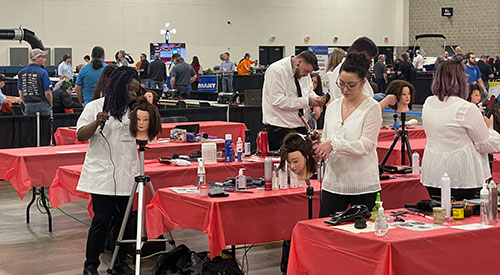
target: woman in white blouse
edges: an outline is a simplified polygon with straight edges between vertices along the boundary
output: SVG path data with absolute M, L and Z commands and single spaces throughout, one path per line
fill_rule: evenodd
M 364 204 L 370 209 L 374 207 L 377 192 L 381 190 L 379 179 L 378 160 L 376 150 L 379 131 L 382 121 L 380 106 L 376 101 L 362 93 L 363 87 L 367 80 L 369 64 L 364 54 L 350 53 L 341 67 L 339 77 L 336 82 L 342 93 L 343 97 L 336 99 L 328 106 L 325 117 L 325 124 L 321 143 L 315 143 L 315 154 L 320 158 L 324 159 L 328 158 L 328 164 L 326 168 L 322 189 L 320 217 L 326 217 L 336 212 L 345 210 L 348 205 Z
M 446 172 L 451 180 L 452 195 L 456 200 L 471 199 L 475 197 L 485 180 L 491 177 L 487 154 L 500 151 L 500 135 L 493 128 L 493 119 L 486 118 L 475 105 L 465 100 L 468 96 L 467 79 L 464 66 L 459 60 L 447 60 L 438 67 L 431 88 L 434 96 L 428 97 L 423 106 L 422 117 L 424 129 L 427 137 L 427 142 L 423 157 L 421 181 L 427 188 L 431 197 L 440 197 L 441 179 Z

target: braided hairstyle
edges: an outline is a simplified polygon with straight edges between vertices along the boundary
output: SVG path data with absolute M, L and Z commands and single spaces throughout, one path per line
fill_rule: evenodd
M 130 67 L 123 66 L 116 69 L 104 91 L 104 94 L 108 101 L 109 113 L 111 116 L 120 121 L 125 113 L 127 112 L 130 104 L 128 97 L 129 89 L 130 84 L 134 79 L 139 82 L 137 73 L 135 69 Z

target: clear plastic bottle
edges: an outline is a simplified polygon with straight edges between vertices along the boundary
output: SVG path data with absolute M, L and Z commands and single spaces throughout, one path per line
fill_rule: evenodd
M 480 192 L 480 220 L 481 224 L 485 225 L 489 223 L 488 214 L 490 206 L 490 195 L 488 189 L 488 187 L 486 183 L 484 183 L 482 188 Z
M 497 185 L 492 179 L 488 185 L 488 187 L 490 194 L 490 210 L 491 210 L 489 214 L 489 223 L 492 224 L 497 223 L 498 219 L 498 192 Z
M 412 174 L 420 174 L 420 169 L 419 165 L 420 161 L 420 157 L 419 153 L 415 151 L 412 155 Z
M 238 162 L 242 162 L 243 147 L 243 143 L 241 137 L 238 137 L 236 148 L 237 148 L 237 160 Z
M 203 158 L 198 158 L 198 163 L 197 180 L 197 184 L 198 186 L 202 184 L 206 184 L 206 176 L 204 164 Z
M 239 170 L 239 174 L 236 178 L 236 190 L 242 191 L 247 189 L 246 181 L 246 177 L 243 173 L 243 170 L 245 170 L 245 168 L 240 168 Z
M 265 190 L 267 191 L 271 191 L 272 189 L 272 173 L 273 169 L 272 165 L 272 161 L 271 157 L 265 157 L 264 162 L 265 173 L 264 177 L 265 181 Z
M 377 219 L 376 217 L 375 226 L 375 234 L 378 236 L 387 236 L 388 226 L 387 218 L 384 211 L 385 211 L 382 205 L 382 202 L 380 202 L 381 204 L 378 210 Z
M 445 209 L 445 218 L 450 218 L 451 216 L 451 180 L 448 175 L 449 174 L 445 173 L 441 180 L 441 207 Z

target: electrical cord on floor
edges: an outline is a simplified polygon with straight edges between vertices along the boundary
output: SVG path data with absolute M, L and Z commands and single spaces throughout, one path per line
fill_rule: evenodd
M 241 269 L 244 274 L 248 274 L 249 272 L 248 252 L 256 245 L 252 244 L 250 247 L 246 248 L 246 244 L 244 247 L 245 251 L 242 257 Z M 245 265 L 246 263 L 246 267 L 245 269 Z
M 60 208 L 58 206 L 56 209 L 58 210 L 65 215 L 82 224 L 90 227 L 90 224 L 83 221 L 67 213 Z M 47 214 L 47 213 L 44 209 L 41 197 L 37 196 L 36 201 L 36 206 L 38 210 L 41 214 Z M 53 208 L 50 203 L 50 201 L 48 197 L 45 197 L 47 207 L 50 209 L 54 209 Z

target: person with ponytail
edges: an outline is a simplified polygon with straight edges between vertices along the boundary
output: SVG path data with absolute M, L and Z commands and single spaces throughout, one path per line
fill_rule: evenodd
M 100 263 L 99 256 L 103 250 L 108 228 L 113 228 L 117 237 L 134 182 L 134 178 L 139 172 L 139 162 L 135 139 L 129 132 L 130 123 L 129 114 L 140 87 L 138 76 L 135 68 L 123 66 L 115 70 L 104 90 L 104 97 L 92 101 L 86 105 L 78 120 L 76 134 L 79 141 L 89 141 L 89 145 L 77 187 L 79 191 L 91 194 L 94 215 L 88 235 L 86 250 L 86 257 L 83 274 L 98 274 L 97 269 Z M 130 274 L 131 270 L 126 263 L 126 250 L 122 246 L 118 258 L 118 262 L 114 268 L 115 274 Z M 115 226 L 109 227 L 111 221 Z
M 315 142 L 314 147 L 316 157 L 328 161 L 322 188 L 320 212 L 320 217 L 326 217 L 337 212 L 346 210 L 348 205 L 365 204 L 370 210 L 374 207 L 377 192 L 381 190 L 379 178 L 378 159 L 376 150 L 379 131 L 382 122 L 382 118 L 380 106 L 375 100 L 363 93 L 363 87 L 368 81 L 369 58 L 365 53 L 351 52 L 347 56 L 340 68 L 339 76 L 335 82 L 342 93 L 342 97 L 335 99 L 328 105 L 325 116 L 325 122 L 321 142 Z
M 75 91 L 80 102 L 85 105 L 89 103 L 92 99 L 94 94 L 94 89 L 100 77 L 101 73 L 106 65 L 104 61 L 105 55 L 104 49 L 99 46 L 95 46 L 92 50 L 92 61 L 88 64 L 83 67 L 79 72 L 75 85 Z

